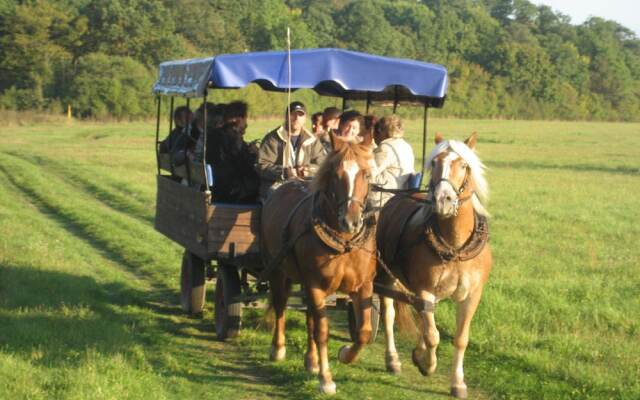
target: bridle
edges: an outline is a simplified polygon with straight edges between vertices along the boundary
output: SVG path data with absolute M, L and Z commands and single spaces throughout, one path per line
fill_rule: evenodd
M 475 192 L 471 191 L 469 195 L 465 197 L 461 197 L 463 193 L 467 191 L 469 185 L 470 177 L 470 169 L 468 165 L 465 169 L 465 175 L 463 181 L 460 186 L 456 188 L 453 182 L 448 179 L 447 177 L 443 177 L 437 181 L 430 180 L 429 187 L 429 191 L 431 195 L 431 199 L 435 202 L 435 190 L 437 186 L 441 183 L 445 182 L 449 183 L 456 195 L 456 199 L 453 202 L 454 212 L 454 216 L 458 216 L 458 211 L 460 206 L 472 198 Z
M 345 200 L 339 201 L 336 195 L 335 190 L 331 192 L 330 197 L 336 205 L 336 212 L 339 214 L 343 206 L 348 205 L 349 202 L 352 202 L 358 205 L 361 211 L 359 220 L 359 224 L 362 225 L 367 216 L 365 212 L 367 208 L 369 194 L 371 191 L 371 184 L 367 183 L 368 186 L 366 194 L 363 199 L 359 199 L 353 196 L 349 196 L 344 199 Z M 334 175 L 331 179 L 335 181 L 337 177 Z M 367 182 L 369 181 L 367 178 Z

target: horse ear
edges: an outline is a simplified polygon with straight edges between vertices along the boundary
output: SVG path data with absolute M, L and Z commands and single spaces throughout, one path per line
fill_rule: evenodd
M 464 142 L 471 150 L 475 150 L 475 148 L 477 140 L 477 132 L 473 132 Z
M 331 133 L 331 141 L 332 147 L 334 151 L 338 152 L 347 144 L 345 140 L 343 138 L 336 135 L 332 132 Z
M 440 132 L 436 132 L 435 137 L 435 143 L 436 145 L 443 141 L 444 139 L 441 133 Z

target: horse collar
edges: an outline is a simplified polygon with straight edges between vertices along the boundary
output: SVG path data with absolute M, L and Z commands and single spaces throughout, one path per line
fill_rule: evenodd
M 337 231 L 329 226 L 324 220 L 320 214 L 320 209 L 318 205 L 317 199 L 321 193 L 318 192 L 313 196 L 312 201 L 311 228 L 317 237 L 326 245 L 339 253 L 345 253 L 350 251 L 357 247 L 362 247 L 370 237 L 374 230 L 370 228 L 374 225 L 371 222 L 372 217 L 364 221 L 362 228 L 351 239 L 347 240 L 343 239 Z
M 484 248 L 488 241 L 489 235 L 489 231 L 487 218 L 474 212 L 475 219 L 474 229 L 468 240 L 460 247 L 456 248 L 448 244 L 443 238 L 438 225 L 436 212 L 432 214 L 426 222 L 424 231 L 426 242 L 444 262 L 459 261 L 467 261 L 477 256 Z

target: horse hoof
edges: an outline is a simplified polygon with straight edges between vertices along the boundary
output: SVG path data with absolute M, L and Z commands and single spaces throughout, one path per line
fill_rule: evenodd
M 285 359 L 286 355 L 286 347 L 282 347 L 278 349 L 273 346 L 271 347 L 270 356 L 270 360 L 273 361 L 281 361 Z
M 348 354 L 351 348 L 347 345 L 345 345 L 341 347 L 339 351 L 338 356 L 339 361 L 345 364 L 350 364 L 353 360 L 354 359 L 349 360 L 348 358 Z
M 451 396 L 461 399 L 466 399 L 468 395 L 467 386 L 462 386 L 464 387 L 451 387 Z
M 332 395 L 336 394 L 336 384 L 332 381 L 326 382 L 322 382 L 322 379 L 319 386 L 320 393 L 328 395 Z
M 401 363 L 400 361 L 397 353 L 387 353 L 385 356 L 385 362 L 387 371 L 395 375 L 401 373 Z
M 304 364 L 307 371 L 313 374 L 318 374 L 319 372 L 319 367 L 317 362 L 312 362 L 308 359 L 305 356 Z
M 417 349 L 412 350 L 412 360 L 413 364 L 417 367 L 420 373 L 424 376 L 428 376 L 429 374 L 428 370 L 421 364 L 417 355 Z

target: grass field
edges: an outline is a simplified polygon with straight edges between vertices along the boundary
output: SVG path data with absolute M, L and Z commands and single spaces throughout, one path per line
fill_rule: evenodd
M 181 249 L 153 230 L 155 194 L 154 123 L 61 123 L 0 127 L 0 399 L 226 399 L 283 398 L 304 399 L 317 396 L 317 379 L 304 371 L 302 360 L 306 338 L 301 313 L 289 312 L 288 360 L 277 365 L 268 361 L 269 338 L 260 309 L 245 313 L 243 335 L 225 343 L 215 341 L 210 300 L 203 321 L 184 317 L 178 307 L 178 280 Z M 487 165 L 491 191 L 491 237 L 495 260 L 494 269 L 473 325 L 464 365 L 471 398 L 567 399 L 571 398 L 640 399 L 640 250 L 637 242 L 640 237 L 640 124 L 446 120 L 432 119 L 429 132 L 441 131 L 447 137 L 463 138 L 475 130 L 479 135 L 478 152 Z M 400 342 L 404 373 L 396 378 L 384 372 L 383 337 L 366 349 L 361 362 L 350 367 L 337 363 L 337 349 L 347 341 L 344 312 L 331 314 L 331 363 L 340 398 L 438 399 L 447 397 L 455 307 L 444 301 L 435 314 L 441 332 L 440 363 L 436 376 L 426 379 L 419 375 L 409 360 L 413 339 Z M 255 139 L 278 121 L 254 121 L 248 135 Z M 409 138 L 420 157 L 419 121 L 408 125 Z

